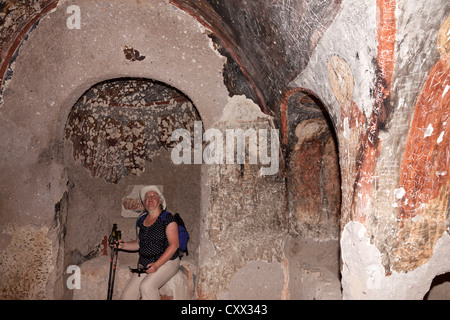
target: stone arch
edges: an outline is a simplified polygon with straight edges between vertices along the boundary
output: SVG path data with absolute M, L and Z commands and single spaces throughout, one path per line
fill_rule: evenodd
M 175 164 L 172 158 L 173 147 L 180 142 L 171 142 L 172 133 L 177 129 L 187 130 L 194 136 L 195 123 L 201 120 L 195 107 L 189 99 L 181 92 L 164 84 L 146 79 L 121 78 L 108 80 L 95 85 L 82 95 L 72 109 L 66 122 L 63 164 L 68 176 L 68 190 L 65 198 L 61 202 L 66 209 L 65 216 L 65 234 L 62 245 L 64 249 L 64 269 L 71 265 L 80 265 L 84 274 L 96 274 L 93 278 L 84 278 L 85 282 L 95 282 L 97 288 L 74 293 L 74 299 L 78 299 L 85 294 L 90 298 L 100 298 L 104 296 L 104 274 L 103 270 L 109 250 L 104 239 L 109 233 L 114 222 L 122 232 L 123 238 L 127 242 L 136 238 L 134 223 L 143 210 L 138 192 L 142 185 L 157 184 L 163 190 L 168 207 L 168 211 L 181 214 L 190 234 L 189 249 L 190 254 L 183 259 L 183 263 L 198 264 L 198 250 L 200 238 L 201 166 L 193 163 L 185 164 Z M 123 289 L 124 279 L 128 279 L 127 266 L 135 267 L 138 259 L 137 253 L 120 253 L 121 274 L 115 290 L 117 298 Z M 70 298 L 71 291 L 64 290 L 65 294 Z M 92 264 L 98 268 L 90 271 Z
M 83 15 L 81 30 L 69 30 L 66 26 L 67 15 L 64 4 L 61 4 L 41 18 L 36 26 L 17 50 L 15 59 L 10 63 L 10 76 L 3 84 L 3 97 L 2 111 L 6 128 L 10 128 L 25 141 L 40 139 L 40 149 L 50 148 L 48 141 L 56 144 L 64 135 L 64 124 L 71 109 L 81 95 L 95 84 L 110 79 L 125 77 L 148 78 L 163 82 L 179 89 L 192 99 L 201 116 L 206 129 L 220 117 L 222 108 L 226 105 L 228 94 L 221 75 L 223 63 L 222 57 L 209 47 L 210 41 L 202 29 L 193 18 L 170 5 L 154 2 L 147 4 L 137 3 L 133 6 L 118 5 L 110 8 L 116 12 L 98 13 L 90 21 Z M 124 18 L 127 12 L 134 12 L 141 6 L 147 6 L 158 19 L 151 22 L 146 21 L 147 27 L 157 31 L 152 36 L 153 42 L 147 41 L 140 31 L 135 28 L 143 19 L 145 14 L 135 19 L 135 26 Z M 129 38 L 146 58 L 140 61 L 132 61 L 127 58 L 125 45 L 116 47 L 115 43 L 122 43 L 124 35 Z M 25 132 L 15 132 L 14 125 L 25 125 L 30 122 L 40 128 L 51 128 L 45 132 L 34 132 L 30 125 Z M 97 12 L 91 6 L 108 6 L 108 2 L 93 4 L 87 1 L 80 4 L 81 12 Z M 182 43 L 182 41 L 193 43 L 174 50 L 173 43 Z M 45 36 L 51 31 L 56 33 L 52 40 Z M 111 31 L 114 25 L 122 26 Z M 107 40 L 99 43 L 101 38 Z
M 41 81 L 34 87 L 43 91 L 57 84 L 61 101 L 62 114 L 59 118 L 64 119 L 80 95 L 95 84 L 110 79 L 124 77 L 136 77 L 152 79 L 166 83 L 181 90 L 192 99 L 204 115 L 205 123 L 211 123 L 220 116 L 220 110 L 226 104 L 227 94 L 222 77 L 223 58 L 210 47 L 210 40 L 201 26 L 190 16 L 168 4 L 162 4 L 155 1 L 149 4 L 119 5 L 109 7 L 107 2 L 94 4 L 88 1 L 79 4 L 83 16 L 80 30 L 67 29 L 66 20 L 70 15 L 65 12 L 66 7 L 62 3 L 35 22 L 33 28 L 22 43 L 18 45 L 10 66 L 10 79 L 5 80 L 3 97 L 5 106 L 9 104 L 8 99 L 13 100 L 14 96 L 6 88 L 14 86 L 16 81 L 20 81 L 29 88 L 30 98 L 34 98 L 30 83 Z M 130 13 L 136 14 L 138 9 L 145 12 L 131 22 L 123 17 Z M 141 61 L 126 56 L 130 50 L 141 53 Z M 95 7 L 107 6 L 111 9 L 107 14 Z M 20 66 L 32 65 L 33 70 L 25 69 Z M 55 33 L 51 40 L 46 37 L 50 32 Z M 178 45 L 189 41 L 193 44 Z M 82 12 L 90 12 L 89 18 Z M 140 23 L 144 26 L 136 30 Z M 147 21 L 152 16 L 155 20 Z M 28 80 L 24 73 L 29 73 Z M 173 48 L 176 43 L 179 48 Z M 35 102 L 45 102 L 40 99 Z M 35 90 L 34 95 L 40 93 Z M 142 32 L 148 30 L 152 32 Z
M 320 238 L 323 242 L 324 237 L 330 239 L 339 239 L 340 193 L 340 182 L 337 138 L 332 121 L 322 101 L 311 91 L 299 90 L 291 95 L 287 101 L 287 132 L 286 159 L 288 176 L 291 181 L 290 188 L 295 190 L 289 190 L 289 205 L 294 206 L 296 197 L 304 204 L 298 204 L 302 207 L 313 205 L 308 212 L 313 215 L 306 220 L 311 220 L 307 229 L 315 228 L 313 220 L 318 224 L 320 219 L 312 212 L 324 211 L 327 222 L 322 222 L 328 225 L 326 232 L 313 231 L 314 235 L 310 234 L 306 237 Z M 318 164 L 307 160 L 312 157 L 319 157 Z M 320 197 L 320 202 L 314 201 L 313 197 Z M 310 233 L 304 229 L 302 233 Z M 298 194 L 293 199 L 293 193 Z M 290 211 L 296 210 L 291 206 Z
M 290 297 L 297 299 L 341 299 L 339 253 L 341 186 L 337 134 L 332 120 L 322 100 L 312 91 L 302 88 L 296 88 L 287 94 L 282 105 L 283 135 L 283 143 L 286 166 L 287 204 L 289 211 L 289 235 L 285 249 L 285 253 L 289 261 L 289 266 L 292 271 L 290 287 Z M 320 270 L 321 276 L 314 278 L 309 276 L 312 267 Z
M 9 66 L 8 76 L 2 86 L 1 124 L 6 134 L 2 146 L 5 150 L 3 167 L 6 180 L 15 182 L 1 185 L 2 199 L 9 199 L 2 203 L 2 212 L 16 212 L 4 218 L 4 224 L 48 226 L 48 221 L 53 221 L 47 231 L 50 241 L 43 250 L 49 253 L 55 267 L 50 274 L 43 274 L 39 283 L 49 298 L 61 296 L 60 289 L 53 291 L 52 286 L 63 286 L 62 242 L 65 230 L 67 193 L 71 187 L 64 161 L 63 139 L 66 120 L 74 104 L 83 93 L 99 82 L 124 77 L 153 79 L 167 84 L 180 90 L 192 100 L 200 114 L 205 129 L 211 126 L 220 116 L 228 98 L 228 92 L 223 83 L 222 70 L 224 60 L 212 47 L 204 29 L 190 16 L 165 2 L 153 1 L 142 3 L 127 4 L 117 1 L 114 6 L 110 6 L 110 1 L 84 1 L 77 3 L 81 11 L 81 29 L 68 29 L 66 25 L 68 4 L 61 3 L 38 19 L 24 41 L 18 47 Z M 15 200 L 24 193 L 29 194 L 18 209 Z

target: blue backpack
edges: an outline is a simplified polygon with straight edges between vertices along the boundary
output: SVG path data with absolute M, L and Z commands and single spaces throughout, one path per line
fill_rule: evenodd
M 174 216 L 175 222 L 176 222 L 178 226 L 179 242 L 179 257 L 181 258 L 184 254 L 184 252 L 187 256 L 189 254 L 188 250 L 187 245 L 189 238 L 189 234 L 185 226 L 184 222 L 178 212 Z M 139 242 L 139 239 L 137 235 L 137 228 L 138 224 L 144 220 L 147 215 L 147 211 L 139 216 L 136 222 L 136 235 Z M 164 210 L 161 219 L 164 222 L 168 213 L 169 212 Z

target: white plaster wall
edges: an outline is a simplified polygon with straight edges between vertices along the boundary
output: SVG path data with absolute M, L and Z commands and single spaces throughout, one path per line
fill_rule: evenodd
M 434 250 L 434 254 L 429 262 L 410 272 L 393 272 L 389 275 L 385 275 L 385 270 L 381 262 L 381 254 L 375 245 L 371 244 L 367 234 L 366 228 L 359 222 L 349 222 L 345 227 L 341 239 L 341 249 L 343 266 L 342 275 L 343 299 L 365 299 L 369 300 L 380 299 L 422 299 L 429 289 L 432 281 L 435 276 L 450 271 L 449 260 L 450 262 L 450 237 L 446 232 L 437 243 Z
M 358 107 L 369 117 L 373 106 L 373 101 L 370 90 L 374 87 L 375 71 L 374 60 L 376 56 L 376 2 L 369 0 L 344 0 L 340 11 L 333 22 L 323 36 L 312 55 L 306 68 L 294 81 L 295 85 L 313 90 L 322 100 L 330 113 L 335 117 L 340 117 L 340 108 L 331 88 L 328 71 L 328 60 L 335 54 L 345 60 L 350 67 L 354 78 L 354 84 L 353 99 Z

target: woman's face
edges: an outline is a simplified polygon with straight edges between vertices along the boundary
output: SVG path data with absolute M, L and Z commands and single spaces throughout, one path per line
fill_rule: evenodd
M 144 203 L 145 207 L 148 211 L 152 211 L 156 208 L 159 207 L 160 203 L 159 195 L 154 191 L 151 191 L 147 192 L 144 199 Z

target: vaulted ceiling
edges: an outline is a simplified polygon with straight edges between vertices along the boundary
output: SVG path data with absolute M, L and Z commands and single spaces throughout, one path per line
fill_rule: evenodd
M 189 13 L 212 31 L 211 37 L 220 50 L 228 59 L 224 72 L 228 88 L 232 94 L 245 94 L 259 104 L 262 110 L 269 114 L 276 115 L 284 92 L 289 88 L 289 84 L 300 74 L 307 64 L 312 53 L 323 34 L 333 21 L 339 11 L 341 4 L 341 0 L 318 1 L 314 0 L 281 0 L 259 1 L 237 0 L 226 1 L 214 0 L 170 0 L 173 4 Z
M 307 64 L 317 44 L 340 10 L 342 0 L 280 0 L 260 1 L 238 0 L 169 0 L 172 4 L 193 16 L 211 32 L 210 36 L 221 54 L 227 57 L 227 62 L 224 68 L 224 78 L 230 94 L 244 94 L 255 101 L 265 113 L 278 117 L 280 103 L 292 80 L 300 74 Z M 38 19 L 57 5 L 59 1 L 46 0 L 14 1 L 0 0 L 0 56 L 2 67 L 2 74 L 4 74 L 8 48 L 14 48 L 14 42 L 22 30 L 31 28 Z

